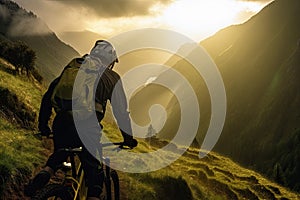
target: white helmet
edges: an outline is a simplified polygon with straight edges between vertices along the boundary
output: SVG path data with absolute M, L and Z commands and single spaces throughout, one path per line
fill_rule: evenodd
M 99 58 L 104 65 L 108 67 L 113 66 L 115 62 L 119 62 L 118 59 L 116 52 L 116 51 L 112 45 L 112 44 L 105 40 L 97 40 L 95 44 L 90 53 L 90 55 L 95 57 Z

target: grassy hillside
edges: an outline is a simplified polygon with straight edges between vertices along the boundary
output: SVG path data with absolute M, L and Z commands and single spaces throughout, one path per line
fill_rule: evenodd
M 22 198 L 23 194 L 23 189 L 24 183 L 26 183 L 31 176 L 34 169 L 42 164 L 45 160 L 46 152 L 42 146 L 42 142 L 33 137 L 33 131 L 17 128 L 4 118 L 0 117 L 0 160 L 0 199 L 18 199 Z
M 4 60 L 0 58 L 0 87 L 1 99 L 0 101 L 2 114 L 6 115 L 8 120 L 9 120 L 17 126 L 24 128 L 32 129 L 36 128 L 37 115 L 38 115 L 40 100 L 42 96 L 42 88 L 37 81 L 33 80 L 29 80 L 28 77 L 17 76 L 13 75 L 12 66 Z
M 214 153 L 209 154 L 208 156 L 200 160 L 198 157 L 198 149 L 194 148 L 190 148 L 182 157 L 171 165 L 155 172 L 139 174 L 132 174 L 120 172 L 121 191 L 122 199 L 167 199 L 257 199 L 295 199 L 300 197 L 284 188 L 266 179 L 254 171 L 248 170 L 234 163 L 229 159 Z M 22 192 L 24 185 L 35 171 L 43 165 L 49 153 L 49 150 L 52 144 L 49 140 L 40 141 L 33 136 L 35 127 L 26 127 L 27 129 L 22 128 L 11 116 L 6 114 L 8 108 L 3 109 L 6 104 L 1 103 L 0 128 L 0 181 L 1 179 L 0 195 L 1 199 L 24 199 Z M 9 73 L 11 66 L 3 60 L 0 59 L 0 87 L 8 90 L 11 97 L 15 93 L 14 102 L 18 104 L 24 103 L 24 112 L 31 112 L 37 115 L 39 104 L 43 91 L 43 89 L 33 81 L 29 81 L 27 78 L 13 75 Z M 135 149 L 130 151 L 143 153 L 153 151 L 167 143 L 165 142 L 153 139 L 151 147 L 145 140 L 140 140 L 139 146 Z M 103 132 L 113 140 L 117 142 L 121 140 L 119 131 L 114 124 L 104 123 L 105 128 Z M 138 157 L 128 162 L 136 164 L 139 163 L 139 158 Z M 161 158 L 157 157 L 157 163 L 164 160 Z M 14 113 L 18 110 L 10 110 Z
M 199 149 L 195 148 L 189 148 L 179 159 L 170 165 L 164 168 L 154 172 L 133 174 L 119 172 L 121 179 L 121 191 L 122 199 L 138 200 L 143 199 L 147 200 L 162 199 L 166 200 L 170 199 L 231 199 L 295 199 L 300 198 L 300 196 L 277 184 L 268 180 L 261 175 L 251 170 L 246 169 L 235 163 L 231 160 L 216 153 L 211 153 L 206 157 L 202 159 L 198 158 Z M 166 145 L 168 143 L 153 138 L 150 145 L 146 140 L 139 140 L 138 147 L 130 151 L 138 153 L 144 153 L 152 151 L 156 151 L 159 147 Z M 120 141 L 119 132 L 112 124 L 104 124 L 104 133 L 113 141 Z M 137 166 L 142 164 L 138 157 L 132 159 L 124 158 L 128 165 Z M 161 157 L 156 157 L 153 162 L 153 166 L 159 162 L 164 162 Z M 110 159 L 113 161 L 113 157 Z
M 29 179 L 33 170 L 44 162 L 46 150 L 43 147 L 41 141 L 37 140 L 33 135 L 35 133 L 38 111 L 39 104 L 42 94 L 42 90 L 39 85 L 26 77 L 17 77 L 9 73 L 11 68 L 11 66 L 0 58 L 0 92 L 1 96 L 0 107 L 0 199 L 21 199 L 22 197 L 23 184 Z

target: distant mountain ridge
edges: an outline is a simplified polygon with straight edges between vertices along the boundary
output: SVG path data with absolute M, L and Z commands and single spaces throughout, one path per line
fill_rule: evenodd
M 105 39 L 105 37 L 100 35 L 100 34 L 90 31 L 86 30 L 82 31 L 70 31 L 59 33 L 58 32 L 58 37 L 63 41 L 68 44 L 69 44 L 75 48 L 81 55 L 83 55 L 90 52 L 91 48 L 94 46 L 95 42 L 96 41 L 100 39 Z
M 75 49 L 59 40 L 55 33 L 48 28 L 46 24 L 33 13 L 27 11 L 14 2 L 9 0 L 0 0 L 0 40 L 13 41 L 21 40 L 26 43 L 32 49 L 36 52 L 37 56 L 37 61 L 36 65 L 39 72 L 44 78 L 48 82 L 50 81 L 61 72 L 62 68 L 74 57 L 79 56 L 78 52 Z

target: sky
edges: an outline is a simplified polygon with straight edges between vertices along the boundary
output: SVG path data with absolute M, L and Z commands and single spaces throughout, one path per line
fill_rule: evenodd
M 95 32 L 105 37 L 110 37 L 126 31 L 143 28 L 160 28 L 173 30 L 185 35 L 196 41 L 200 41 L 213 34 L 219 30 L 232 24 L 236 24 L 243 23 L 273 0 L 158 0 L 154 1 L 150 0 L 59 0 L 14 0 L 20 5 L 27 10 L 33 11 L 36 15 L 46 22 L 50 29 L 57 33 L 68 31 L 78 31 L 87 30 Z

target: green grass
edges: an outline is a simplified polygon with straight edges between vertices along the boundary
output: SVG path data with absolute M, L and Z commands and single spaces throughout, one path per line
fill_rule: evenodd
M 0 117 L 0 131 L 1 129 L 0 139 L 0 196 L 2 196 L 14 187 L 18 189 L 23 186 L 24 182 L 26 182 L 31 175 L 32 171 L 43 162 L 45 161 L 45 156 L 47 155 L 40 153 L 45 151 L 42 147 L 41 141 L 34 138 L 33 133 L 27 130 L 16 129 L 14 126 L 4 119 Z
M 42 95 L 44 90 L 43 87 L 40 86 L 37 81 L 29 80 L 27 77 L 23 76 L 16 76 L 3 70 L 0 70 L 0 83 L 0 87 L 7 88 L 7 89 L 15 94 L 17 94 L 18 98 L 30 108 L 31 108 L 33 112 L 38 112 L 41 100 Z M 0 69 L 2 68 L 6 68 L 7 69 L 13 67 L 6 62 L 6 61 L 0 58 Z
M 157 171 L 146 173 L 127 173 L 119 171 L 122 186 L 121 189 L 121 196 L 125 199 L 150 199 L 148 200 L 162 199 L 166 200 L 171 199 L 205 199 L 210 200 L 221 199 L 266 199 L 279 198 L 295 199 L 300 198 L 299 194 L 294 193 L 283 187 L 267 179 L 258 173 L 248 169 L 244 168 L 227 158 L 212 152 L 203 159 L 198 158 L 199 149 L 195 148 L 189 148 L 181 157 L 170 165 Z M 121 141 L 120 133 L 114 124 L 104 123 L 104 134 L 109 137 L 112 141 Z M 137 148 L 129 151 L 143 153 L 157 150 L 158 145 L 153 142 L 151 149 L 146 141 L 141 139 Z M 138 156 L 129 158 L 124 155 L 124 162 L 128 167 L 134 165 L 136 160 L 139 160 Z M 153 164 L 164 161 L 160 156 L 154 159 Z M 113 163 L 113 155 L 111 159 Z
M 26 130 L 19 127 L 14 120 L 7 116 L 2 110 L 2 106 L 1 105 L 0 120 L 0 199 L 18 193 L 21 195 L 15 198 L 21 198 L 22 187 L 31 175 L 34 170 L 43 163 L 47 157 L 46 155 L 46 151 L 43 147 L 42 142 L 33 136 L 35 130 Z M 14 103 L 20 104 L 24 104 L 26 108 L 26 112 L 34 113 L 37 117 L 38 110 L 42 95 L 42 88 L 35 82 L 25 77 L 13 75 L 10 71 L 11 67 L 8 63 L 1 59 L 0 60 L 0 88 L 7 89 L 10 95 L 16 95 L 15 102 L 5 102 L 4 106 L 11 105 Z M 10 112 L 15 113 L 15 110 L 10 110 Z M 17 109 L 19 105 L 15 105 L 16 109 Z
M 37 140 L 33 135 L 34 133 L 26 130 L 16 129 L 10 124 L 2 118 L 0 118 L 1 135 L 0 144 L 0 153 L 1 157 L 0 162 L 2 164 L 6 164 L 9 169 L 18 168 L 29 168 L 36 167 L 38 163 L 43 159 L 43 155 L 35 153 L 42 151 L 41 141 Z

